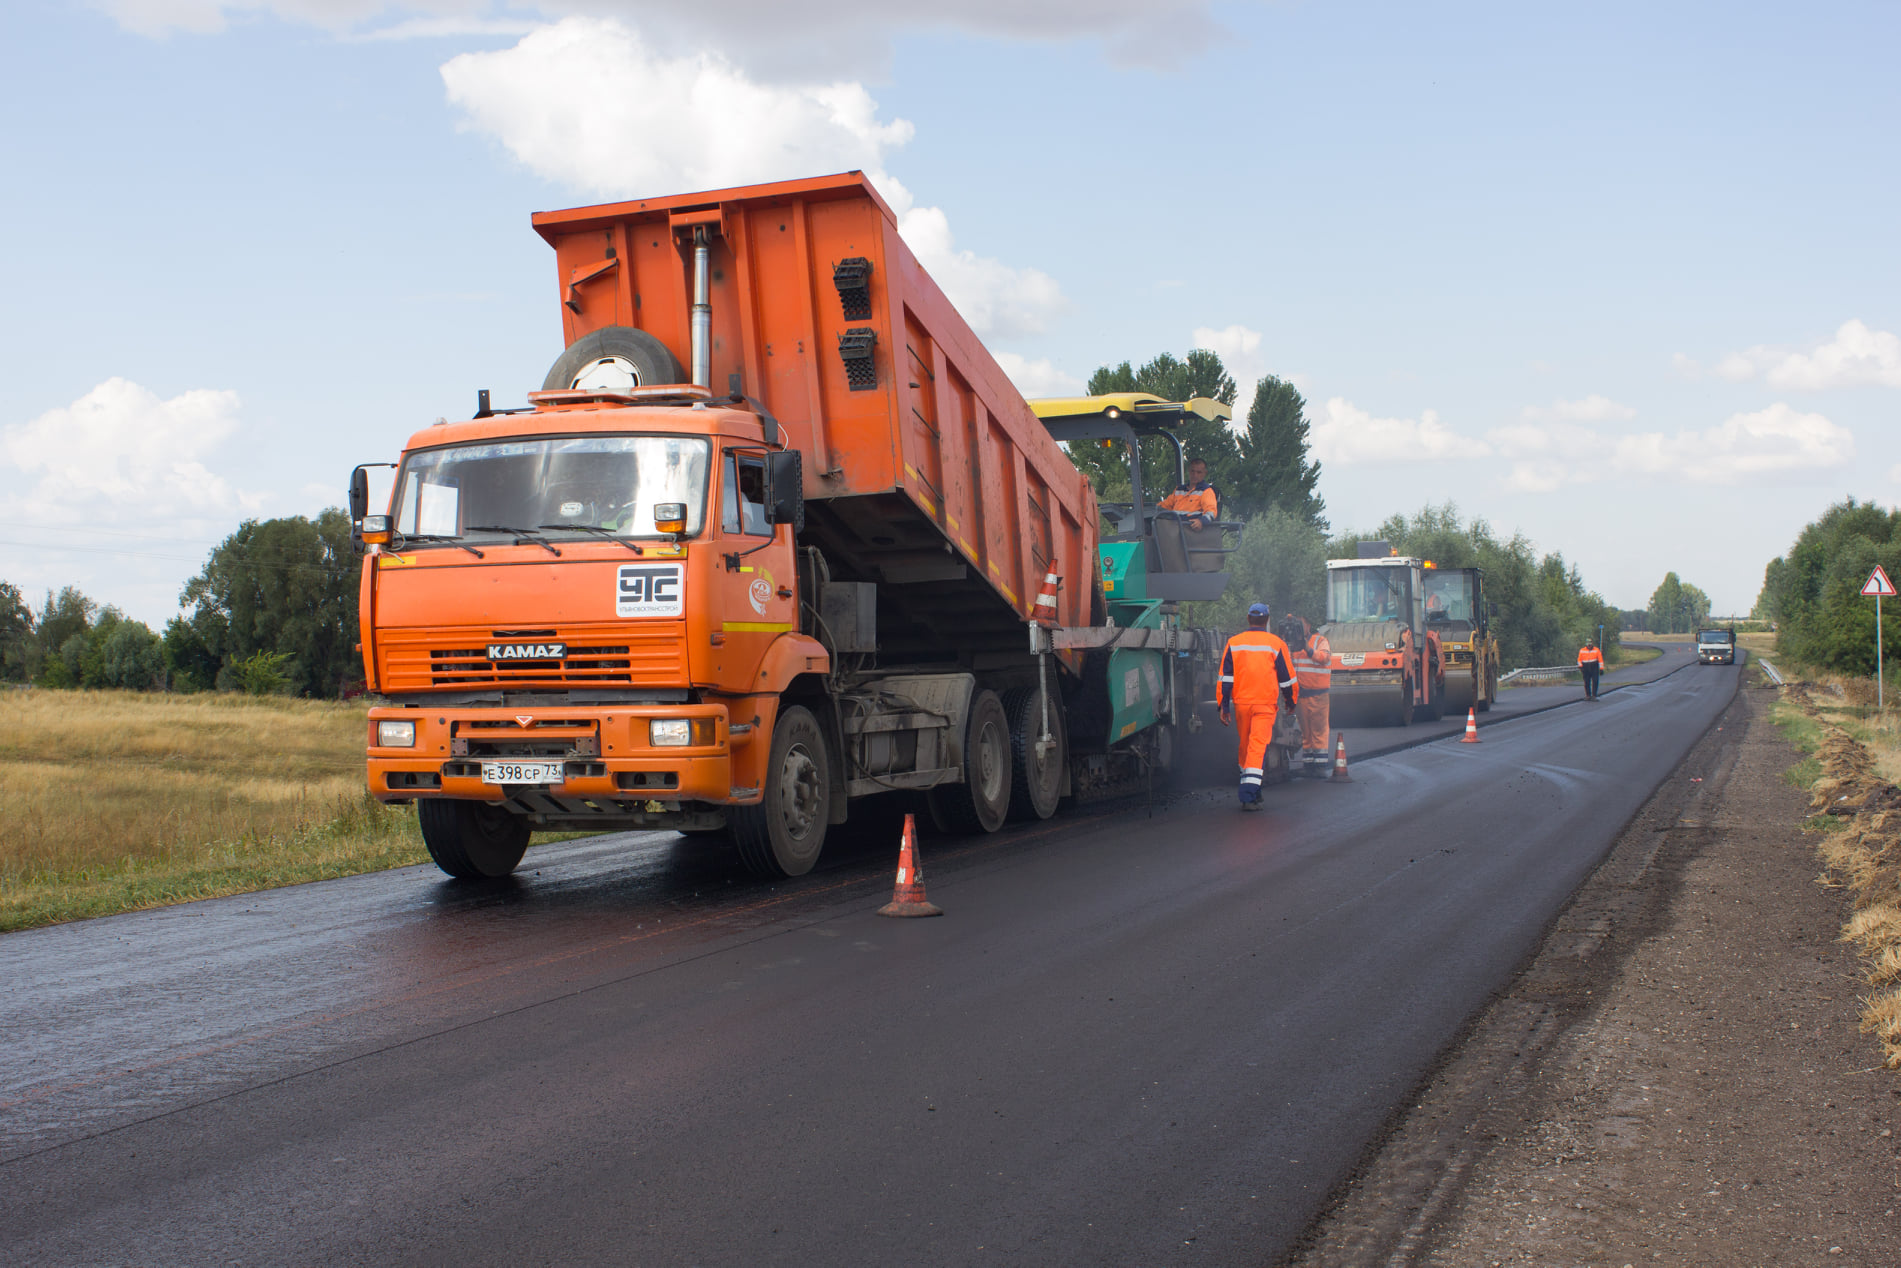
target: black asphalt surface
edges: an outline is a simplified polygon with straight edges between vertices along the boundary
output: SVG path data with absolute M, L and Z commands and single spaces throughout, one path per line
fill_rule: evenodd
M 799 883 L 743 881 L 723 854 L 666 833 L 631 834 L 537 847 L 509 883 L 467 887 L 419 867 L 10 935 L 0 940 L 0 1263 L 64 1263 L 1265 1264 L 1288 1247 L 1469 1016 L 1506 982 L 1627 820 L 1733 699 L 1739 668 L 1663 666 L 1644 681 L 1525 717 L 1494 710 L 1476 746 L 1447 738 L 1353 765 L 1353 783 L 1298 782 L 1269 789 L 1265 814 L 1239 814 L 1227 789 L 1186 795 L 1160 807 L 1059 819 L 972 842 L 925 838 L 926 878 L 942 919 L 881 920 L 896 852 L 893 824 L 871 817 Z

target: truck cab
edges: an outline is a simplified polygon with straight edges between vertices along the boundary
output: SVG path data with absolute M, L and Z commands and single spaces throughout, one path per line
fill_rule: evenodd
M 1735 635 L 1733 630 L 1712 628 L 1699 631 L 1697 635 L 1697 652 L 1699 664 L 1735 664 Z

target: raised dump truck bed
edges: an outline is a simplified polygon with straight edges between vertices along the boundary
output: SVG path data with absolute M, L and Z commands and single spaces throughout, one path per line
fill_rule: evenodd
M 710 251 L 710 335 L 704 381 L 715 393 L 751 396 L 778 421 L 786 447 L 803 451 L 807 523 L 800 542 L 822 548 L 835 580 L 876 582 L 879 642 L 885 661 L 983 663 L 985 656 L 1021 654 L 1039 585 L 1052 569 L 1064 574 L 1056 616 L 1065 625 L 1089 624 L 1097 513 L 1093 491 L 899 236 L 894 214 L 860 172 L 536 214 L 534 228 L 556 249 L 565 338 L 572 347 L 608 327 L 632 327 L 655 337 L 684 367 L 692 356 L 693 249 L 700 234 Z

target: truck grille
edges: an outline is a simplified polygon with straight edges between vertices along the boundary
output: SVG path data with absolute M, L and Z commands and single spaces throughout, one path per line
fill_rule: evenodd
M 546 641 L 564 643 L 566 654 L 562 659 L 490 661 L 486 652 L 490 642 L 520 639 L 522 630 L 386 630 L 379 635 L 381 687 L 386 693 L 445 686 L 495 686 L 525 688 L 611 686 L 677 686 L 685 684 L 683 629 L 670 625 L 663 630 L 618 630 L 607 632 L 567 629 L 534 632 Z

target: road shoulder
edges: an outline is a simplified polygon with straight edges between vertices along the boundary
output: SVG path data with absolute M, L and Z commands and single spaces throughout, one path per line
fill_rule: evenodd
M 1611 854 L 1558 919 L 1534 960 L 1469 1029 L 1289 1260 L 1293 1265 L 1705 1265 L 1901 1263 L 1898 1078 L 1880 1068 L 1881 1049 L 1856 1026 L 1861 979 L 1853 952 L 1836 940 L 1848 899 L 1815 883 L 1819 862 L 1799 826 L 1808 799 L 1780 776 L 1801 757 L 1769 725 L 1766 691 L 1745 690 L 1621 834 Z

